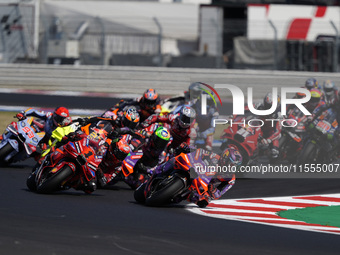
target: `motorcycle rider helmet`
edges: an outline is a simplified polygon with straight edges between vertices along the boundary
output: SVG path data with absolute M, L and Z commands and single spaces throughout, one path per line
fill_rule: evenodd
M 307 79 L 305 83 L 305 87 L 309 90 L 313 89 L 314 88 L 318 88 L 318 83 L 316 79 L 314 78 L 310 78 L 308 79 Z
M 63 107 L 57 107 L 53 113 L 52 116 L 52 120 L 55 126 L 58 127 L 63 127 L 68 125 L 72 122 L 69 114 L 69 110 L 67 108 Z
M 159 127 L 158 127 L 155 132 L 151 135 L 150 140 L 151 147 L 157 150 L 165 150 L 166 147 L 170 140 L 171 136 L 169 130 L 163 126 Z
M 243 159 L 241 154 L 240 153 L 237 148 L 233 147 L 229 147 L 225 150 L 224 150 L 220 157 L 218 164 L 222 167 L 224 166 L 228 166 L 230 165 L 231 167 L 234 166 L 238 167 L 241 166 L 242 162 Z
M 117 142 L 112 142 L 110 146 L 111 152 L 116 158 L 117 159 L 121 161 L 125 159 L 125 158 L 131 151 L 131 149 L 128 144 L 126 140 L 122 139 L 121 139 Z
M 149 111 L 155 109 L 155 107 L 159 104 L 160 100 L 158 93 L 157 94 L 156 90 L 150 88 L 145 91 L 141 99 L 140 100 L 140 104 L 141 108 L 146 110 Z
M 273 104 L 273 97 L 272 93 L 267 93 L 263 100 L 262 107 L 263 105 L 263 110 L 267 110 L 271 108 Z M 277 100 L 277 108 L 280 102 L 280 98 L 278 95 Z
M 135 108 L 136 107 L 127 107 L 124 111 L 122 116 L 121 123 L 122 127 L 127 127 L 131 129 L 135 129 L 139 123 L 140 119 L 140 118 L 139 114 Z
M 334 92 L 336 88 L 335 87 L 334 81 L 333 83 L 331 80 L 326 80 L 323 84 L 323 90 L 326 96 L 331 96 Z
M 195 121 L 196 115 L 196 114 L 195 110 L 191 107 L 186 105 L 187 106 L 182 106 L 182 107 L 179 112 L 178 115 L 175 120 L 175 125 L 173 126 L 177 129 L 185 129 L 190 128 Z
M 189 95 L 191 100 L 196 99 L 199 97 L 202 91 L 201 88 L 201 83 L 199 82 L 195 82 L 191 84 L 190 85 L 188 88 Z

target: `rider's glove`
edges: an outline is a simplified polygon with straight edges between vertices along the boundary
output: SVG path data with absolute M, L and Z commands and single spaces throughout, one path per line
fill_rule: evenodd
M 309 116 L 307 116 L 306 120 L 306 124 L 307 126 L 312 123 L 313 119 L 313 116 L 311 115 Z
M 261 141 L 262 144 L 265 145 L 269 145 L 272 141 L 269 139 L 265 139 L 264 137 Z
M 149 126 L 150 124 L 150 120 L 149 122 L 147 118 L 145 121 L 144 121 L 140 124 L 142 128 L 145 128 Z
M 157 121 L 158 115 L 156 114 L 154 114 L 150 116 L 145 120 L 141 123 L 141 127 L 144 128 L 148 127 L 148 126 Z
M 184 153 L 190 153 L 190 146 L 186 143 L 184 142 L 174 150 L 174 154 L 177 155 L 178 155 L 183 152 Z
M 76 141 L 78 137 L 78 135 L 74 132 L 72 132 L 62 138 L 62 141 L 65 142 L 72 141 Z
M 143 129 L 139 132 L 143 137 L 143 138 L 147 138 L 151 136 L 152 133 L 147 131 Z
M 19 120 L 23 120 L 26 119 L 26 115 L 24 111 L 20 111 L 22 112 L 17 113 L 15 117 Z
M 87 124 L 88 123 L 88 119 L 86 118 L 79 118 L 75 120 L 74 121 L 74 122 L 78 122 L 79 124 L 79 125 L 83 126 Z
M 120 128 L 116 128 L 112 131 L 111 132 L 108 137 L 112 139 L 114 138 L 118 138 L 119 137 L 121 133 L 121 129 Z

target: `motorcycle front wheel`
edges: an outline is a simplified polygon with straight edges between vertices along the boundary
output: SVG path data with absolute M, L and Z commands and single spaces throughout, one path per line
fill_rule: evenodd
M 309 163 L 314 163 L 317 155 L 317 149 L 316 144 L 310 142 L 306 144 L 303 149 L 300 156 L 298 158 L 298 164 L 302 164 L 301 165 Z
M 14 148 L 13 148 L 10 143 L 7 143 L 5 146 L 0 149 L 0 163 L 5 164 L 9 162 L 4 162 L 4 160 L 8 154 L 9 155 L 13 150 L 14 152 Z
M 31 173 L 27 179 L 26 181 L 26 185 L 29 189 L 31 191 L 36 191 L 37 187 L 36 185 L 35 178 L 36 177 L 35 173 Z
M 172 176 L 171 175 L 170 180 L 165 179 L 157 184 L 160 187 L 156 187 L 151 193 L 147 194 L 146 198 L 145 203 L 148 206 L 162 206 L 171 203 L 171 199 L 180 191 L 185 187 L 183 180 L 176 176 Z M 166 185 L 160 185 L 163 181 L 167 181 Z
M 61 169 L 55 173 L 51 173 L 50 171 L 43 172 L 40 181 L 37 186 L 37 193 L 45 194 L 49 194 L 54 192 L 60 190 L 61 186 L 62 183 L 69 177 L 73 174 L 73 173 L 72 169 L 68 166 L 66 165 Z
M 137 202 L 142 204 L 145 203 L 145 197 L 144 193 L 146 185 L 146 182 L 145 182 L 139 186 L 134 192 L 134 198 L 136 201 Z

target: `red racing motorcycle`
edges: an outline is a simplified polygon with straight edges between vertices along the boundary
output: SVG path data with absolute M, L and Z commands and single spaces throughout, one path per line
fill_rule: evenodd
M 90 135 L 81 136 L 80 139 L 72 140 L 59 147 L 53 152 L 46 156 L 42 163 L 27 179 L 27 185 L 30 190 L 45 194 L 52 193 L 58 191 L 72 188 L 77 189 L 81 189 L 88 193 L 92 193 L 96 188 L 86 187 L 86 183 L 95 183 L 97 169 L 102 160 L 104 154 L 107 149 L 107 135 L 112 129 L 111 124 L 107 123 L 101 128 L 92 128 Z
M 249 164 L 250 160 L 256 157 L 257 153 L 257 145 L 260 135 L 261 137 L 262 132 L 260 127 L 253 127 L 248 125 L 245 116 L 235 116 L 233 119 L 233 125 L 229 125 L 229 127 L 225 129 L 222 135 L 221 134 L 221 139 L 225 139 L 221 146 L 221 150 L 225 150 L 229 146 L 234 146 L 238 149 L 241 154 L 243 158 L 242 164 L 245 165 Z M 255 123 L 252 124 L 255 126 Z

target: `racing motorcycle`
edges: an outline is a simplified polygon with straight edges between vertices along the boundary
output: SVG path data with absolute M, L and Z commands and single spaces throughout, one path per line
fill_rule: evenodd
M 334 147 L 333 141 L 334 133 L 338 126 L 336 118 L 336 113 L 330 108 L 325 111 L 311 123 L 306 127 L 307 134 L 306 141 L 303 147 L 302 151 L 297 160 L 297 164 L 314 163 L 324 163 L 331 162 L 337 158 L 337 151 Z
M 257 156 L 257 144 L 262 132 L 260 127 L 252 127 L 247 124 L 246 117 L 237 115 L 233 119 L 234 124 L 229 126 L 228 128 L 224 129 L 223 133 L 220 138 L 226 140 L 222 144 L 220 148 L 223 152 L 228 146 L 235 146 L 239 151 L 243 159 L 242 164 L 245 165 L 250 164 L 253 159 Z M 239 122 L 241 124 L 235 124 Z M 245 125 L 242 124 L 245 123 Z
M 174 203 L 179 203 L 182 201 L 187 199 L 190 194 L 194 191 L 203 197 L 208 195 L 208 185 L 213 177 L 216 177 L 215 173 L 209 172 L 204 170 L 208 166 L 206 161 L 196 155 L 196 151 L 186 154 L 183 153 L 156 167 L 151 177 L 137 188 L 134 193 L 134 197 L 137 202 L 150 206 L 162 206 Z M 230 183 L 235 181 L 235 175 L 230 176 Z
M 143 150 L 132 152 L 123 160 L 122 165 L 121 178 L 133 189 L 135 189 L 151 175 L 156 166 L 160 164 L 166 160 L 169 156 L 166 151 L 166 146 L 158 158 L 155 158 L 148 156 L 145 158 L 143 158 Z M 160 125 L 159 123 L 154 123 L 145 129 L 146 137 L 150 137 Z M 153 149 L 155 145 L 150 139 L 146 139 L 146 143 L 151 143 L 149 150 Z M 143 169 L 143 173 L 136 169 L 136 164 L 141 158 L 140 166 L 139 164 L 139 169 Z M 169 131 L 165 134 L 170 136 Z M 151 158 L 151 163 L 150 161 Z
M 39 193 L 47 194 L 62 190 L 70 189 L 71 188 L 84 190 L 85 193 L 93 193 L 94 189 L 82 189 L 86 184 L 91 182 L 95 184 L 97 169 L 102 160 L 103 156 L 107 149 L 107 135 L 112 129 L 112 125 L 108 122 L 98 122 L 95 126 L 90 128 L 90 133 L 84 133 L 85 135 L 80 137 L 70 138 L 68 142 L 52 151 L 45 157 L 40 165 L 38 165 L 28 178 L 26 183 L 28 188 L 32 191 Z
M 289 114 L 285 124 L 293 127 L 282 127 L 281 133 L 281 137 L 279 139 L 279 151 L 280 151 L 279 155 L 281 160 L 286 160 L 290 163 L 295 163 L 299 154 L 301 153 L 303 146 L 303 141 L 306 131 L 305 127 L 305 123 L 307 119 L 303 113 L 297 108 Z M 289 120 L 294 119 L 298 124 L 294 127 L 295 122 Z
M 39 143 L 45 136 L 44 127 L 44 123 L 40 122 L 32 117 L 27 118 L 17 122 L 13 122 L 8 125 L 3 135 L 3 139 L 0 144 L 0 164 L 8 164 L 24 160 L 35 155 L 40 153 L 41 151 Z

